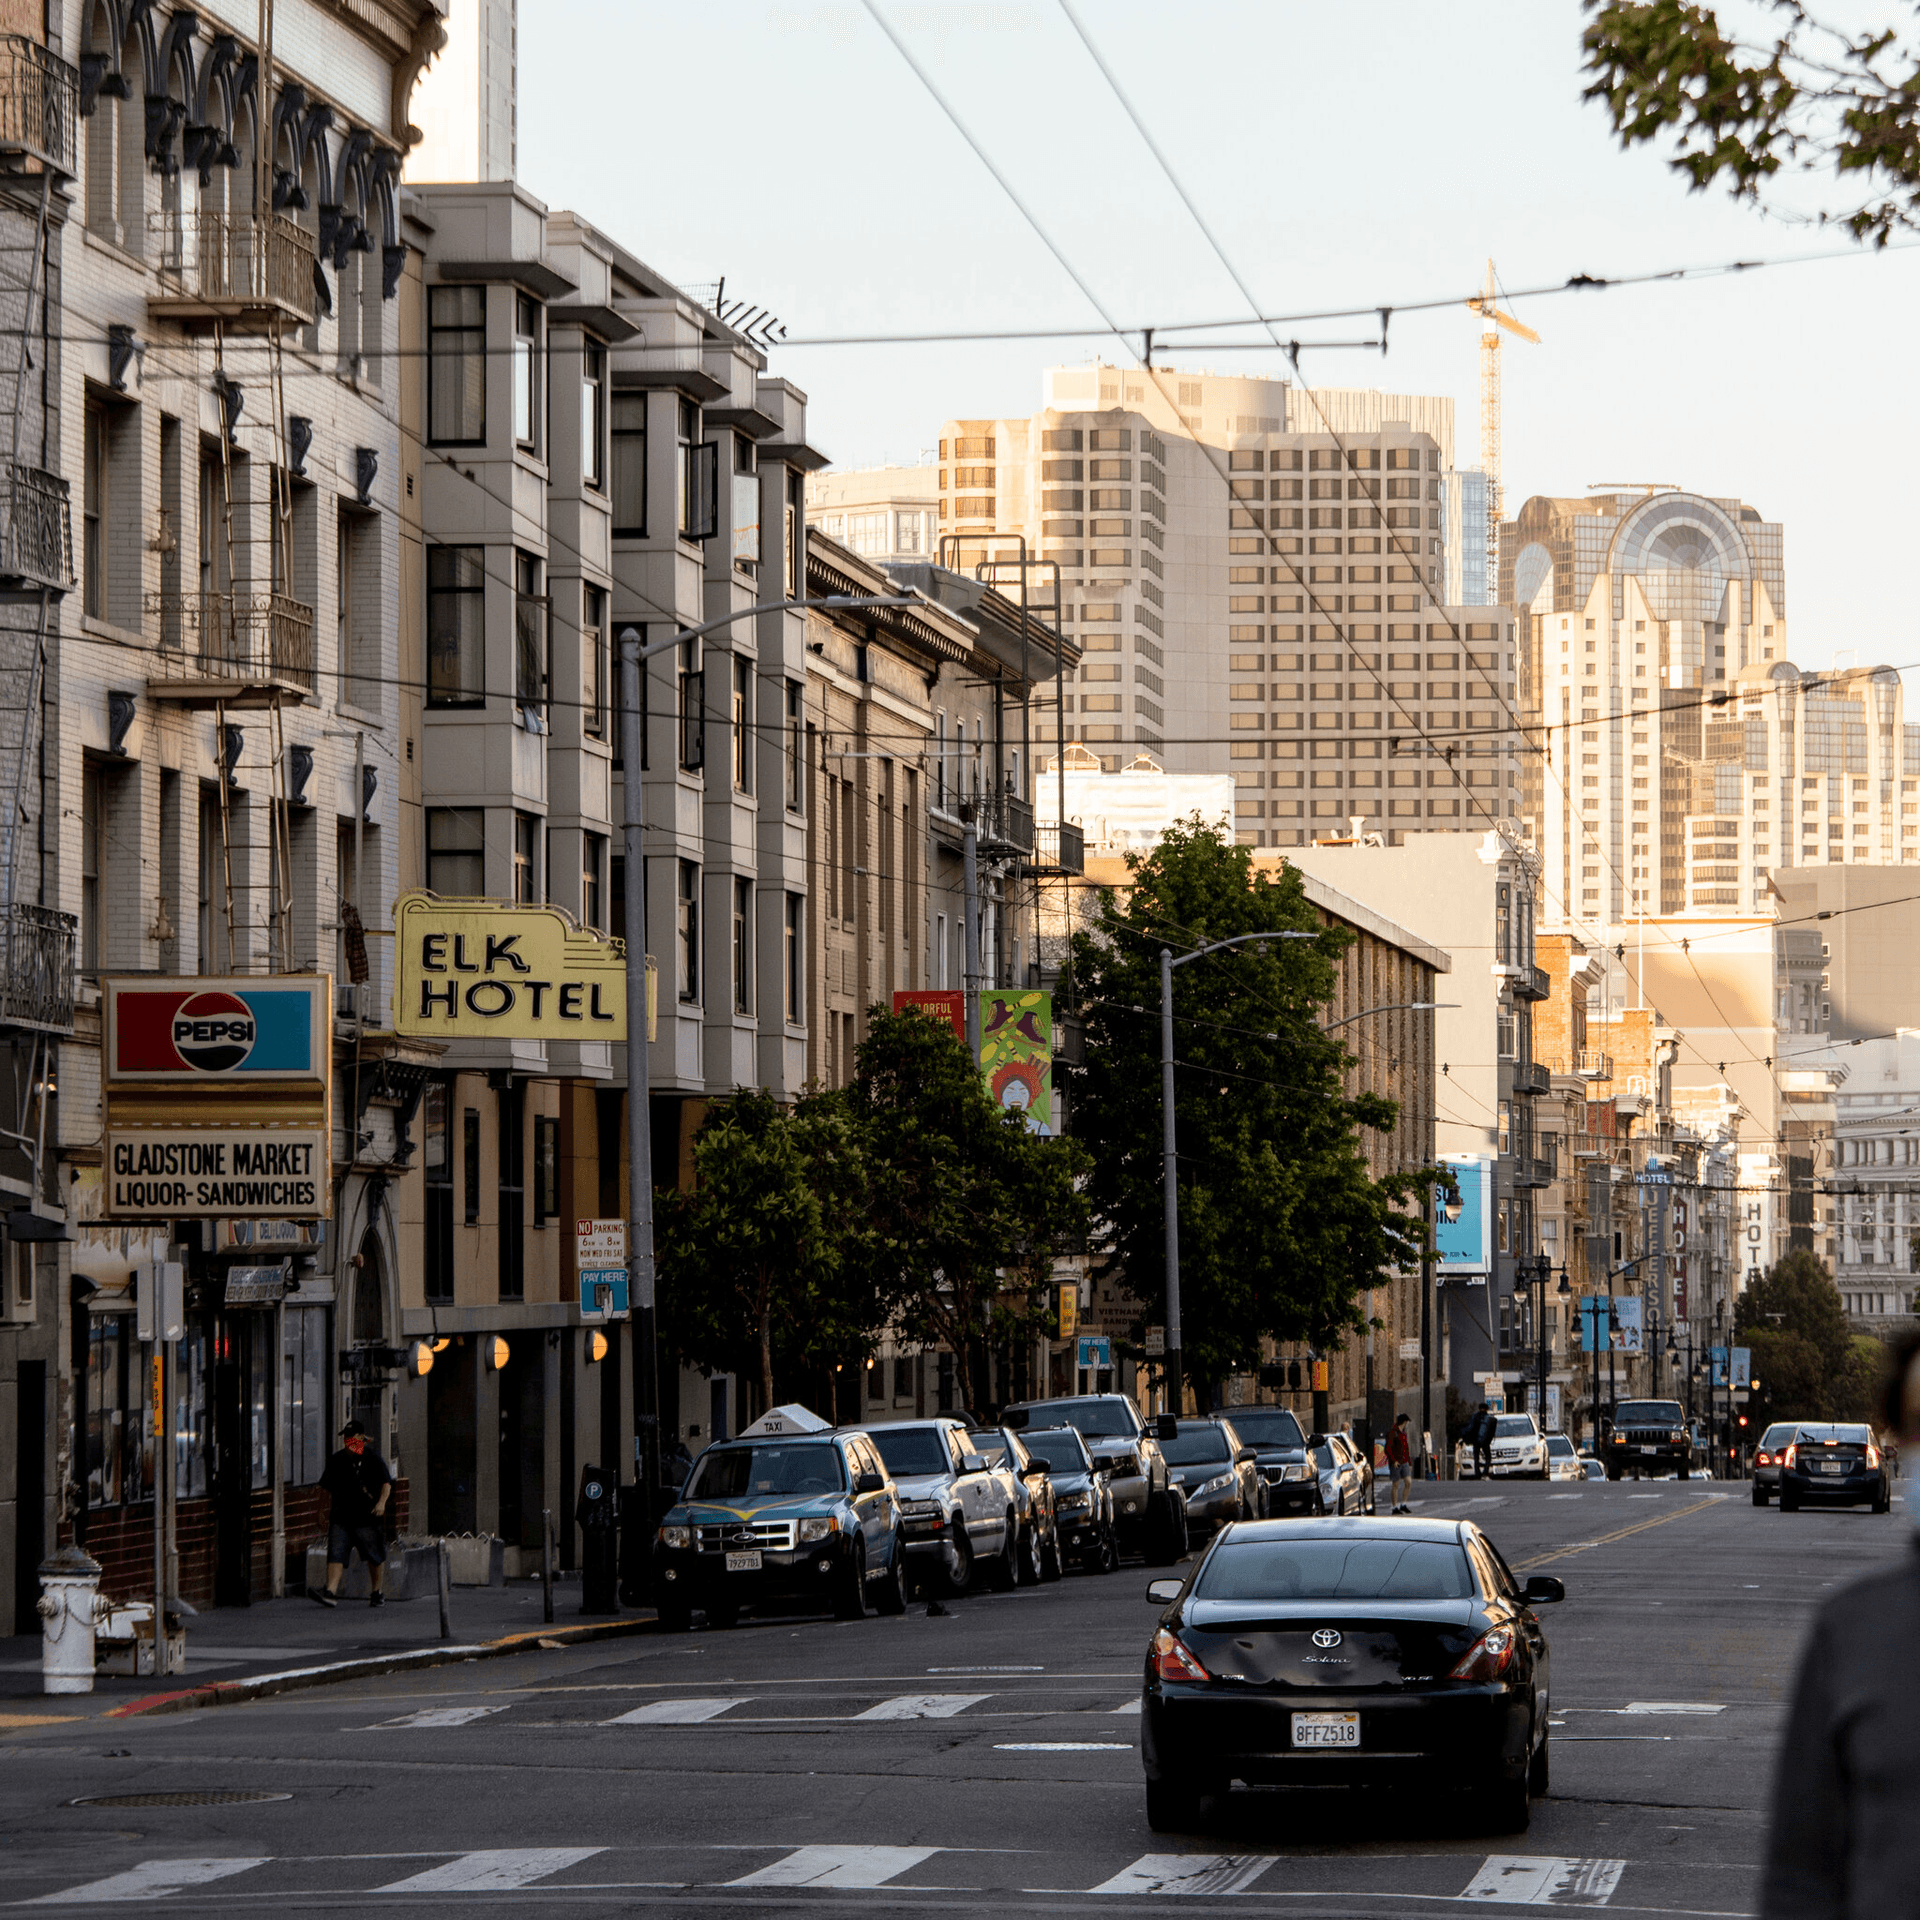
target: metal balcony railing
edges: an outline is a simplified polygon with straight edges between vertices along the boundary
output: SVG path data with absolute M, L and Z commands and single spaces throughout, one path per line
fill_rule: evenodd
M 1611 1080 L 1613 1076 L 1613 1061 L 1611 1055 L 1603 1051 L 1590 1049 L 1582 1049 L 1577 1052 L 1575 1071 L 1579 1077 L 1597 1081 Z
M 1543 969 L 1533 965 L 1510 968 L 1513 992 L 1516 996 L 1542 1002 L 1550 996 L 1551 984 L 1548 976 Z
M 78 77 L 76 70 L 37 42 L 19 35 L 0 36 L 0 155 L 29 157 L 70 176 L 77 172 Z
M 150 257 L 166 279 L 179 285 L 154 303 L 164 313 L 236 320 L 247 314 L 271 311 L 303 323 L 314 318 L 316 245 L 314 236 L 285 215 L 193 209 L 159 211 L 149 215 Z
M 187 594 L 149 593 L 146 602 L 148 617 L 158 623 L 161 645 L 154 658 L 160 680 L 214 679 L 253 684 L 280 681 L 312 694 L 316 689 L 312 608 L 283 594 L 196 592 Z
M 0 547 L 0 577 L 64 593 L 73 583 L 69 484 L 65 479 L 30 466 L 7 465 L 4 511 L 4 545 Z
M 1035 826 L 1034 850 L 1031 866 L 1037 872 L 1079 876 L 1085 872 L 1084 830 L 1077 824 L 1042 822 Z
M 1513 1071 L 1513 1092 L 1517 1095 L 1543 1095 L 1551 1092 L 1551 1069 L 1544 1061 L 1532 1060 L 1515 1064 Z
M 77 917 L 33 904 L 0 904 L 0 1027 L 23 1028 L 68 1035 L 73 1032 Z

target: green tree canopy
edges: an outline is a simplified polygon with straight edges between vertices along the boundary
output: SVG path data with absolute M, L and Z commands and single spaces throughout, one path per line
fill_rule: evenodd
M 1073 942 L 1073 985 L 1086 1013 L 1085 1065 L 1068 1070 L 1074 1131 L 1093 1158 L 1089 1186 L 1103 1267 L 1120 1272 L 1147 1320 L 1165 1316 L 1159 954 L 1164 946 L 1177 955 L 1238 934 L 1300 930 L 1315 939 L 1250 943 L 1175 968 L 1174 987 L 1183 1370 L 1198 1382 L 1259 1363 L 1262 1338 L 1330 1346 L 1363 1323 L 1359 1296 L 1385 1272 L 1418 1264 L 1425 1228 L 1412 1206 L 1435 1175 L 1412 1167 L 1377 1182 L 1370 1176 L 1361 1131 L 1391 1132 L 1397 1108 L 1375 1094 L 1346 1095 L 1341 1074 L 1349 1056 L 1315 1016 L 1335 988 L 1334 961 L 1352 936 L 1320 925 L 1295 871 L 1255 875 L 1250 854 L 1196 821 L 1174 827 L 1150 855 L 1129 858 L 1131 889 L 1105 898 L 1100 919 Z
M 1871 1419 L 1886 1353 L 1880 1340 L 1852 1333 L 1828 1267 L 1809 1251 L 1799 1248 L 1788 1253 L 1740 1296 L 1735 1309 L 1735 1338 L 1750 1349 L 1752 1376 L 1760 1382 L 1749 1405 L 1749 1420 L 1756 1428 L 1774 1420 Z
M 975 1344 L 1031 1332 L 1037 1313 L 1025 1305 L 1027 1291 L 1048 1279 L 1055 1249 L 1076 1243 L 1085 1233 L 1086 1203 L 1079 1186 L 1085 1160 L 1075 1140 L 1043 1138 L 992 1101 L 968 1048 L 945 1026 L 914 1010 L 897 1015 L 875 1006 L 847 1099 L 867 1169 L 862 1198 L 876 1291 L 902 1336 L 951 1348 L 965 1404 L 976 1407 L 987 1384 L 972 1377 Z
M 1800 0 L 1775 0 L 1770 10 L 1778 32 L 1746 40 L 1722 27 L 1719 8 L 1689 0 L 1585 0 L 1591 17 L 1583 35 L 1584 67 L 1592 79 L 1584 97 L 1603 101 L 1624 147 L 1670 136 L 1677 150 L 1671 164 L 1698 191 L 1721 179 L 1736 197 L 1778 211 L 1782 181 L 1795 174 L 1837 178 L 1844 203 L 1813 216 L 1884 246 L 1895 230 L 1920 225 L 1920 55 L 1913 34 L 1899 26 L 1842 26 L 1820 18 Z
M 866 1165 L 842 1095 L 813 1096 L 788 1109 L 756 1090 L 713 1104 L 694 1142 L 694 1191 L 658 1194 L 662 1330 L 669 1343 L 698 1366 L 736 1372 L 759 1383 L 762 1409 L 775 1403 L 774 1378 L 825 1368 L 846 1357 L 870 1352 L 884 1315 L 874 1288 L 870 1241 L 864 1229 Z

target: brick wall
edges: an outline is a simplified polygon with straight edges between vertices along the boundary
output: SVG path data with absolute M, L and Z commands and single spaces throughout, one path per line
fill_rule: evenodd
M 150 1597 L 153 1589 L 153 1523 L 151 1506 L 93 1510 L 88 1516 L 86 1551 L 102 1565 L 101 1593 L 116 1599 Z M 197 1607 L 213 1604 L 217 1533 L 214 1501 L 202 1498 L 179 1501 L 176 1516 L 180 1594 Z M 297 1587 L 303 1577 L 300 1560 L 307 1542 L 324 1535 L 330 1499 L 317 1486 L 289 1487 L 285 1494 L 285 1524 L 290 1584 Z M 272 1493 L 264 1488 L 253 1491 L 250 1593 L 255 1600 L 269 1598 L 271 1577 Z M 392 1505 L 401 1534 L 410 1530 L 410 1482 L 396 1480 Z M 58 1529 L 61 1545 L 72 1540 L 70 1520 Z

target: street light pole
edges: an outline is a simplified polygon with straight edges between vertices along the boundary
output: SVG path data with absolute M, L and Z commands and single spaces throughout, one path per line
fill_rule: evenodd
M 1166 1338 L 1165 1373 L 1169 1403 L 1166 1411 L 1177 1417 L 1183 1408 L 1181 1360 L 1181 1318 L 1172 992 L 1173 968 L 1218 951 L 1249 942 L 1296 939 L 1318 940 L 1319 932 L 1286 930 L 1245 934 L 1214 942 L 1178 956 L 1165 946 L 1160 951 L 1163 1126 L 1163 1196 L 1166 1278 Z
M 644 645 L 638 626 L 620 628 L 620 736 L 622 753 L 628 1091 L 628 1161 L 631 1219 L 628 1254 L 630 1303 L 634 1332 L 638 1506 L 650 1536 L 659 1489 L 662 1446 L 660 1427 L 646 974 L 647 937 L 641 684 L 642 663 L 655 655 L 764 612 L 918 605 L 919 595 L 784 599 L 744 608 Z M 606 1463 L 618 1477 L 619 1462 Z

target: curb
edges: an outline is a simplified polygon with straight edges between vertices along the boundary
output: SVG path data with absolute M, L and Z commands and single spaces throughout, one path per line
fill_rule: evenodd
M 408 1652 L 373 1656 L 150 1695 L 106 1710 L 102 1718 L 135 1717 L 244 1702 L 355 1679 L 560 1647 L 567 1647 L 656 1631 L 657 1621 L 652 1616 L 583 1626 L 531 1629 L 482 1643 L 438 1645 Z

